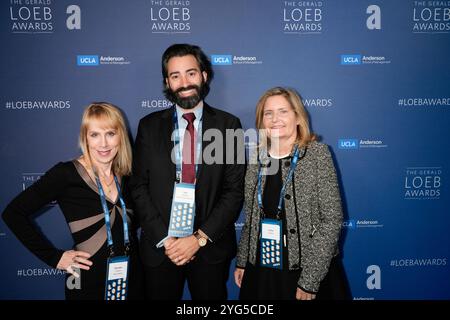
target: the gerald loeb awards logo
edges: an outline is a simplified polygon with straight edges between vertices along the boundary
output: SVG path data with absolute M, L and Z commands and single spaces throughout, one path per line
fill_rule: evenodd
M 178 1 L 156 0 L 151 0 L 150 3 L 151 6 L 150 11 L 151 33 L 168 33 L 172 34 L 179 33 L 191 33 L 191 14 L 190 1 Z
M 437 200 L 441 197 L 442 177 L 442 167 L 410 167 L 406 168 L 404 184 L 404 198 L 408 200 Z
M 450 1 L 413 1 L 412 24 L 412 33 L 450 33 Z
M 282 1 L 283 5 L 282 14 L 283 33 L 288 34 L 321 34 L 323 29 L 324 5 L 324 1 Z

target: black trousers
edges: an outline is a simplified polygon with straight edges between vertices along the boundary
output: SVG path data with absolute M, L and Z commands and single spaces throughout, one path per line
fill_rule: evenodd
M 145 289 L 146 299 L 153 300 L 181 300 L 186 279 L 192 300 L 227 300 L 227 289 L 226 285 L 229 273 L 230 260 L 216 264 L 207 264 L 201 257 L 197 257 L 186 265 L 178 267 L 167 258 L 164 261 L 160 266 L 154 267 L 144 266 L 145 282 Z

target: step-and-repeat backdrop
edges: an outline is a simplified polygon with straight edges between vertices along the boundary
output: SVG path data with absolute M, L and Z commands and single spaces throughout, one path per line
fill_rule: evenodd
M 277 0 L 136 0 L 132 1 L 44 0 L 5 0 L 0 3 L 1 65 L 0 80 L 0 211 L 17 194 L 35 181 L 54 164 L 74 158 L 80 154 L 77 139 L 82 111 L 92 101 L 109 101 L 121 107 L 127 115 L 131 132 L 135 136 L 139 118 L 169 106 L 162 93 L 161 54 L 172 43 L 192 43 L 201 46 L 211 59 L 216 73 L 206 102 L 239 116 L 246 129 L 254 127 L 255 103 L 265 90 L 274 86 L 290 86 L 299 91 L 310 114 L 313 129 L 331 149 L 337 166 L 345 212 L 342 240 L 343 259 L 354 299 L 450 299 L 450 144 L 450 1 L 324 0 L 287 1 Z M 64 274 L 45 265 L 26 250 L 1 220 L 0 225 L 0 299 L 64 299 Z M 72 243 L 69 230 L 58 207 L 50 203 L 34 220 L 55 246 L 70 249 Z M 230 276 L 229 283 L 229 299 L 236 299 L 239 291 Z M 239 236 L 243 220 L 242 214 L 236 225 Z

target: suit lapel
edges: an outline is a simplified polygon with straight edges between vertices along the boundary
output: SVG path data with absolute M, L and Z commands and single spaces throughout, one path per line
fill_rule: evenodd
M 214 111 L 209 105 L 204 102 L 202 121 L 202 138 L 203 140 L 203 136 L 208 129 L 217 128 L 216 124 L 217 120 L 216 115 Z M 198 165 L 197 182 L 198 183 L 201 179 L 201 177 L 203 173 L 206 169 L 206 167 L 204 163 L 204 158 L 203 153 L 205 149 L 212 141 L 202 141 L 202 155 L 201 164 Z

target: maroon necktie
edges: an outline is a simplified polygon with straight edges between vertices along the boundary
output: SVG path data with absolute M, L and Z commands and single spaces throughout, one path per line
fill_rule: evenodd
M 195 119 L 195 114 L 191 112 L 192 113 L 185 113 L 182 117 L 187 120 L 188 124 L 186 130 L 184 134 L 183 142 L 182 159 L 182 182 L 189 183 L 194 183 L 195 181 L 195 136 L 194 127 L 193 123 Z

